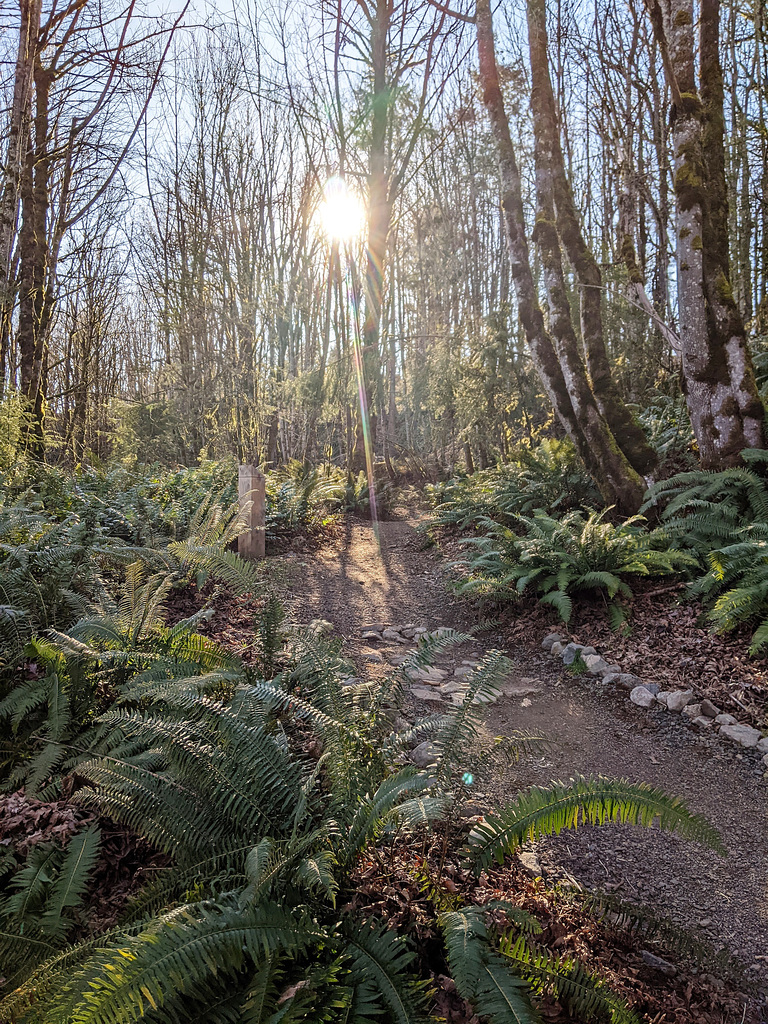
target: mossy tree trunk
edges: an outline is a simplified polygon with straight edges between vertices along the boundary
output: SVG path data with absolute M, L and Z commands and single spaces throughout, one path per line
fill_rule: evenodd
M 644 488 L 641 478 L 630 466 L 598 408 L 588 380 L 571 320 L 564 281 L 550 185 L 543 181 L 542 152 L 537 152 L 537 201 L 539 205 L 535 235 L 541 254 L 550 305 L 550 331 L 546 326 L 533 277 L 526 234 L 520 175 L 503 100 L 496 61 L 490 0 L 477 0 L 476 20 L 480 77 L 484 103 L 488 112 L 498 151 L 502 196 L 501 202 L 512 276 L 515 286 L 520 317 L 537 372 L 562 424 L 607 501 L 627 513 L 636 511 L 642 499 Z
M 654 33 L 661 49 L 665 73 L 672 98 L 671 123 L 676 211 L 678 286 L 682 364 L 688 407 L 703 466 L 715 469 L 737 464 L 742 448 L 765 448 L 764 410 L 758 394 L 743 321 L 731 289 L 728 226 L 728 205 L 724 150 L 723 76 L 719 52 L 720 0 L 701 0 L 698 53 L 695 42 L 693 0 L 649 0 L 648 6 Z
M 554 208 L 557 233 L 578 282 L 580 298 L 580 328 L 592 392 L 600 413 L 607 422 L 618 445 L 636 472 L 651 478 L 658 464 L 658 457 L 618 391 L 613 378 L 605 342 L 602 307 L 602 275 L 597 261 L 584 236 L 565 165 L 554 93 L 549 70 L 545 0 L 528 0 L 527 13 L 532 90 L 531 105 L 537 154 L 537 181 Z M 553 246 L 549 259 L 557 260 L 559 250 Z

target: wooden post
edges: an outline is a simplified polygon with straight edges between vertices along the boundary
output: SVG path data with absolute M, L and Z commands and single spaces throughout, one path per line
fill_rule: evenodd
M 252 465 L 240 465 L 238 477 L 239 504 L 241 512 L 245 512 L 247 530 L 238 537 L 238 554 L 246 560 L 260 560 L 265 558 L 265 525 L 266 509 L 265 490 L 266 478 L 259 468 Z M 246 508 L 250 502 L 250 508 Z

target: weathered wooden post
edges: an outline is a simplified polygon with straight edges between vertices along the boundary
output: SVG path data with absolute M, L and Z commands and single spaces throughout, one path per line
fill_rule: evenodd
M 238 477 L 239 510 L 245 514 L 246 531 L 238 537 L 238 554 L 246 560 L 260 560 L 265 558 L 265 529 L 266 507 L 265 488 L 266 478 L 258 467 L 251 465 L 240 465 Z

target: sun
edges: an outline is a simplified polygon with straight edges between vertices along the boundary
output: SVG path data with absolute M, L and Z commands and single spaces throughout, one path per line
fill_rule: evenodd
M 343 178 L 337 176 L 331 178 L 326 182 L 323 192 L 324 197 L 318 209 L 318 216 L 321 227 L 328 238 L 335 241 L 351 241 L 362 235 L 366 224 L 365 208 L 359 197 L 352 192 Z

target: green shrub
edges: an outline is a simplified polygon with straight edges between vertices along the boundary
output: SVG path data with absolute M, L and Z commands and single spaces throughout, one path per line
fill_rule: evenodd
M 582 504 L 597 506 L 601 504 L 599 493 L 581 465 L 569 441 L 545 440 L 534 449 L 521 446 L 516 451 L 514 460 L 504 465 L 479 472 L 467 477 L 457 477 L 447 483 L 431 487 L 435 510 L 433 524 L 439 526 L 455 526 L 464 529 L 483 519 L 489 519 L 508 526 L 512 525 L 518 515 L 541 509 L 567 511 Z
M 633 577 L 667 575 L 698 564 L 691 555 L 669 547 L 664 536 L 647 530 L 642 517 L 636 516 L 618 525 L 606 521 L 605 513 L 573 511 L 559 520 L 540 512 L 531 517 L 517 516 L 514 530 L 485 519 L 479 525 L 484 535 L 465 540 L 468 551 L 460 565 L 466 575 L 455 585 L 459 593 L 497 601 L 517 598 L 529 589 L 540 595 L 540 602 L 554 606 L 565 623 L 569 621 L 573 610 L 572 596 L 581 592 L 599 592 L 605 595 L 613 623 L 617 625 L 623 620 L 624 610 L 616 599 L 632 597 L 629 582 Z
M 101 742 L 78 764 L 79 802 L 124 823 L 172 857 L 173 863 L 126 909 L 117 928 L 69 946 L 65 919 L 57 929 L 48 928 L 53 907 L 79 909 L 98 840 L 94 829 L 75 837 L 42 890 L 37 853 L 10 871 L 0 944 L 11 990 L 0 1003 L 1 1019 L 27 1024 L 64 1019 L 113 1024 L 163 1019 L 337 1021 L 383 1019 L 414 1024 L 424 1019 L 428 993 L 412 946 L 384 922 L 351 909 L 350 874 L 359 857 L 388 836 L 411 837 L 450 809 L 457 765 L 477 739 L 482 714 L 475 700 L 492 694 L 509 666 L 496 652 L 477 671 L 461 704 L 449 714 L 417 722 L 410 734 L 392 734 L 388 713 L 410 671 L 464 636 L 451 633 L 422 643 L 409 662 L 378 687 L 343 683 L 347 669 L 334 646 L 324 647 L 309 634 L 295 636 L 283 671 L 272 681 L 259 680 L 243 665 L 227 691 L 211 697 L 202 681 L 169 677 L 150 690 L 127 679 L 120 702 L 102 718 Z M 602 984 L 573 963 L 538 951 L 524 938 L 539 928 L 526 912 L 501 904 L 455 908 L 439 917 L 447 955 L 460 994 L 472 1001 L 478 1014 L 504 1024 L 537 1021 L 537 994 L 555 993 L 582 1019 L 636 1019 Z M 589 822 L 653 823 L 720 848 L 716 833 L 679 802 L 647 786 L 596 779 L 531 789 L 474 828 L 465 854 L 477 873 L 527 840 Z M 392 761 L 415 734 L 434 736 L 438 764 L 424 772 Z M 507 927 L 488 926 L 486 914 L 504 909 Z M 307 734 L 317 739 L 323 754 L 316 760 L 307 755 Z M 72 867 L 81 846 L 89 855 L 76 873 Z M 150 619 L 154 598 L 145 590 L 142 599 Z
M 699 471 L 679 474 L 655 486 L 649 491 L 646 509 L 659 507 L 663 528 L 676 544 L 689 548 L 697 557 L 703 572 L 690 588 L 691 595 L 702 598 L 709 607 L 708 618 L 715 632 L 727 632 L 745 624 L 754 628 L 750 650 L 752 654 L 764 650 L 768 641 L 768 484 L 764 475 L 768 470 L 768 451 L 746 450 L 741 454 L 746 466 L 718 472 Z

